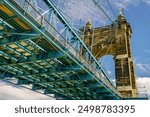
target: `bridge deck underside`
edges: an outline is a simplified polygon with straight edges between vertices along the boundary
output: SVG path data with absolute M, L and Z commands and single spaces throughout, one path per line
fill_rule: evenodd
M 44 94 L 55 94 L 55 96 L 64 99 L 120 99 L 120 97 L 111 90 L 108 86 L 103 83 L 100 78 L 94 78 L 95 76 L 82 62 L 82 57 L 79 56 L 78 58 L 73 54 L 71 53 L 69 47 L 71 46 L 66 47 L 59 41 L 54 37 L 32 17 L 27 13 L 20 7 L 15 3 L 11 4 L 15 6 L 16 10 L 13 11 L 9 5 L 5 2 L 0 4 L 0 19 L 1 17 L 0 24 L 0 79 L 15 78 L 18 80 L 17 83 L 19 85 L 25 84 L 26 85 L 32 85 L 32 90 L 42 90 Z M 17 14 L 22 13 L 26 20 Z M 49 37 L 49 39 L 43 35 L 43 33 Z M 29 25 L 29 21 L 34 25 Z M 60 48 L 64 51 L 60 51 L 59 47 Z M 30 20 L 27 22 L 26 19 Z M 53 44 L 54 42 L 57 46 Z M 36 28 L 32 26 L 38 27 Z M 66 53 L 62 52 L 65 51 Z

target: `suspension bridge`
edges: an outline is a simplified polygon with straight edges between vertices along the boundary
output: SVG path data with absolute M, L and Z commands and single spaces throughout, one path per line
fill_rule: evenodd
M 104 27 L 92 28 L 92 24 L 89 20 L 86 25 L 78 31 L 73 28 L 60 11 L 51 0 L 35 0 L 33 5 L 33 0 L 0 0 L 0 80 L 10 81 L 17 78 L 17 85 L 31 85 L 33 91 L 42 90 L 44 95 L 53 94 L 56 99 L 86 100 L 90 99 L 95 100 L 110 99 L 114 100 L 127 99 L 138 99 L 136 84 L 132 59 L 130 45 L 131 27 L 120 11 L 118 18 L 115 22 L 95 0 L 91 1 L 113 22 L 109 25 Z M 116 82 L 116 86 L 111 82 L 109 77 L 103 67 L 98 61 L 97 59 L 107 54 L 112 54 L 115 58 Z M 49 10 L 42 12 L 39 8 L 41 4 Z M 57 19 L 57 23 L 53 26 L 54 19 Z

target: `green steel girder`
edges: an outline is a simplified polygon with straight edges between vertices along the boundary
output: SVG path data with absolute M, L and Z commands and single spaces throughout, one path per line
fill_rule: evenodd
M 38 70 L 36 70 L 37 69 L 29 65 L 25 64 L 23 69 L 18 69 L 18 67 L 15 66 L 10 66 L 11 65 L 3 66 L 3 68 L 5 68 L 7 72 L 8 71 L 9 72 L 9 70 L 11 70 L 11 71 L 15 71 L 15 74 L 20 74 L 20 72 L 25 74 L 26 72 L 24 70 L 26 68 L 29 72 L 31 68 L 33 73 L 34 73 L 34 72 L 37 73 L 38 72 Z M 8 76 L 12 76 L 8 74 Z M 1 65 L 0 68 L 2 68 Z M 8 70 L 8 69 L 10 69 Z M 16 69 L 16 70 L 15 69 Z M 27 73 L 28 73 L 28 72 Z M 5 75 L 4 75 L 5 76 Z M 7 75 L 6 75 L 7 76 Z
M 4 45 L 2 46 L 8 49 L 7 51 L 12 51 L 14 53 L 9 55 L 13 58 L 17 59 L 14 57 L 13 57 L 14 55 L 19 57 L 18 58 L 22 58 L 26 59 L 26 56 L 25 56 L 14 49 L 7 45 Z
M 6 52 L 1 50 L 0 49 L 0 54 L 3 54 L 1 55 L 6 56 L 12 63 L 12 59 L 14 61 L 17 61 L 17 58 L 12 56 Z
M 32 55 L 34 55 L 34 51 L 32 51 L 26 48 L 28 47 L 24 46 L 17 42 L 13 43 L 18 46 L 18 47 L 31 54 Z
M 28 73 L 26 74 L 30 73 L 31 69 L 30 71 L 29 68 L 32 69 L 28 66 L 26 67 L 22 67 L 25 65 L 23 64 L 20 65 L 20 64 L 16 65 L 12 65 L 12 67 L 16 67 L 14 68 L 19 69 L 17 70 L 19 71 L 14 74 L 18 73 L 20 71 L 24 73 L 24 74 Z M 35 70 L 37 69 L 36 67 Z M 32 72 L 34 71 L 33 69 Z M 5 67 L 4 65 L 3 67 Z M 7 64 L 7 66 L 8 66 L 8 65 Z M 9 75 L 9 74 L 8 73 L 8 75 Z
M 16 74 L 14 75 L 6 74 L 3 76 L 4 78 L 7 77 L 14 77 L 17 78 L 15 77 L 28 76 L 36 75 L 39 76 L 37 75 L 48 74 L 49 75 L 54 73 L 58 74 L 56 73 L 62 73 L 66 74 L 66 72 L 73 71 L 74 70 L 78 70 L 76 71 L 81 70 L 79 67 L 73 67 L 78 69 L 73 69 L 73 68 L 69 66 L 68 68 L 70 69 L 66 69 L 66 67 L 62 68 L 61 66 L 61 69 L 58 67 L 45 68 L 44 70 L 42 69 L 34 69 L 34 67 L 32 71 L 31 69 L 28 73 L 20 73 L 19 70 L 16 70 Z M 34 72 L 35 71 L 37 72 Z
M 35 42 L 31 40 L 27 40 L 26 42 L 33 47 L 35 47 L 35 48 L 44 52 L 46 52 L 46 50 L 41 47 L 37 44 L 39 39 L 38 40 L 36 39 L 38 41 Z M 35 40 L 35 39 L 34 38 L 34 40 Z
M 96 87 L 92 86 L 91 82 L 93 81 L 89 81 L 89 83 L 86 83 L 86 86 L 84 82 L 88 82 L 86 81 L 68 81 L 70 82 L 66 81 L 55 81 L 51 82 L 53 81 L 49 82 L 42 82 L 39 78 L 38 81 L 34 83 L 31 82 L 31 84 L 41 84 L 39 85 L 44 84 L 51 84 L 52 86 L 56 86 L 57 88 L 68 89 L 68 88 L 71 89 L 75 88 L 76 86 L 76 88 L 81 87 L 79 88 L 84 88 L 85 91 L 85 88 L 92 88 L 93 89 L 94 87 L 94 90 L 97 86 L 97 88 L 100 87 L 100 88 L 103 86 L 97 85 L 95 86 Z M 37 78 L 32 78 L 29 80 L 34 79 L 32 80 L 36 79 L 37 81 Z M 63 86 L 63 84 L 67 84 L 67 86 Z M 26 77 L 24 78 L 28 80 L 28 78 Z M 93 85 L 97 84 L 95 83 L 93 83 Z
M 32 90 L 35 90 L 33 91 L 38 90 L 45 89 L 47 87 L 45 86 L 40 86 L 36 85 L 38 86 L 34 85 L 32 86 Z
M 81 89 L 79 92 L 77 88 L 73 88 L 72 86 L 72 88 L 68 87 L 69 88 L 60 88 L 62 89 L 67 93 L 80 93 L 91 92 L 95 93 L 94 89 L 93 88 L 85 87 L 81 87 L 82 91 Z
M 87 92 L 73 92 L 75 93 L 70 93 L 73 95 L 77 97 L 86 97 L 86 96 L 90 97 L 91 95 L 91 97 L 96 96 L 98 95 L 94 92 L 89 92 L 91 93 Z
M 47 6 L 48 4 L 50 8 L 53 9 L 53 10 L 55 14 L 62 22 L 63 24 L 64 22 L 64 25 L 68 27 L 68 29 L 74 36 L 74 38 L 77 38 L 80 42 L 82 45 L 86 50 L 95 62 L 97 66 L 98 66 L 101 71 L 105 76 L 108 80 L 109 82 L 109 79 L 105 72 L 102 68 L 102 67 L 96 59 L 89 50 L 85 44 L 76 33 L 72 27 L 63 16 L 55 6 L 52 2 L 53 1 L 48 0 L 44 0 L 47 4 Z
M 50 78 L 47 78 L 46 76 L 46 78 L 43 76 L 41 80 L 43 79 L 43 81 L 48 82 L 54 82 L 54 81 L 58 83 L 62 83 L 68 81 L 73 81 L 71 82 L 75 81 L 73 82 L 78 81 L 91 80 L 92 80 L 92 77 L 91 77 L 87 75 L 79 74 L 81 75 L 73 74 L 69 76 L 68 75 L 66 79 L 66 76 L 61 77 L 57 78 L 59 77 L 54 77 L 49 75 Z M 42 74 L 44 75 L 46 74 Z
M 31 64 L 32 64 L 38 68 L 44 69 L 45 71 L 45 68 L 38 64 L 34 62 L 31 62 Z
M 8 62 L 8 60 L 2 56 L 0 54 L 0 65 L 3 64 L 7 64 Z
M 38 90 L 42 88 L 50 86 L 50 90 L 49 88 L 48 92 L 53 93 L 55 93 L 60 94 L 69 98 L 74 99 L 76 97 L 68 97 L 66 93 L 65 92 L 61 92 L 55 89 L 53 89 L 51 85 L 47 84 L 44 86 L 40 84 L 37 84 L 42 87 L 40 88 L 36 86 L 33 87 L 34 90 Z M 46 91 L 43 93 L 46 94 Z
M 108 93 L 109 91 L 105 88 L 99 88 L 101 89 L 96 89 L 95 92 L 98 93 Z
M 24 64 L 24 63 L 20 63 L 20 65 L 25 66 L 28 68 L 27 70 L 28 70 L 32 68 L 33 69 L 33 71 L 36 71 L 36 74 L 37 72 L 35 67 L 32 67 L 30 64 Z M 12 66 L 11 64 L 6 64 L 6 65 L 3 65 L 3 67 L 8 66 L 9 67 L 10 65 Z M 22 69 L 19 68 L 18 71 L 20 71 L 20 70 L 22 71 L 22 70 L 24 70 L 25 68 L 22 67 Z M 40 69 L 41 67 L 43 68 L 42 66 L 40 66 Z M 43 62 L 46 62 L 46 61 L 43 61 Z M 17 64 L 14 64 L 13 66 Z M 48 64 L 47 62 L 46 64 Z M 13 69 L 12 69 L 13 72 Z M 36 65 L 36 66 L 38 66 Z M 23 58 L 23 57 L 22 57 Z M 21 59 L 21 58 L 20 59 Z M 16 62 L 15 63 L 16 63 Z M 33 63 L 33 62 L 32 62 Z M 35 63 L 36 64 L 36 63 Z M 17 66 L 18 67 L 18 66 Z
M 100 96 L 105 97 L 113 97 L 115 96 L 109 93 L 102 93 L 104 94 L 99 93 Z
M 93 78 L 92 77 L 88 75 L 83 73 L 84 74 L 79 73 L 81 74 L 78 73 L 76 74 L 72 74 L 74 75 L 64 77 L 63 79 L 66 81 L 69 80 L 67 81 L 72 80 L 77 80 L 75 81 L 82 80 L 80 81 L 85 80 L 92 80 Z
M 21 56 L 22 56 L 21 53 L 20 53 L 14 49 L 7 45 L 3 45 L 3 47 L 4 47 L 13 52 L 14 52 L 14 54 Z
M 54 87 L 56 88 L 53 87 L 53 89 L 57 90 L 61 89 L 62 90 L 66 93 L 75 93 L 79 92 L 82 93 L 89 92 L 90 94 L 91 90 L 91 88 L 93 93 L 94 91 L 94 90 L 90 87 L 88 87 L 82 86 L 81 88 L 80 86 L 80 90 L 78 87 L 70 87 L 72 88 L 68 87 L 64 88 L 65 87 L 61 88 L 63 87 Z M 52 89 L 52 88 L 49 88 L 47 89 L 44 90 L 47 92 L 48 95 L 48 91 Z M 84 89 L 87 88 L 87 90 Z M 98 93 L 97 92 L 97 94 L 98 94 Z M 99 94 L 100 94 L 100 93 L 99 92 Z
M 90 86 L 95 86 L 96 88 L 96 85 L 94 84 L 89 83 Z M 52 82 L 54 83 L 52 84 L 57 83 L 59 82 Z M 40 87 L 36 89 L 41 89 L 41 87 Z M 62 83 L 63 82 L 60 83 L 61 85 Z M 82 85 L 78 86 L 81 87 L 81 86 Z M 74 87 L 75 86 L 71 87 L 74 88 Z M 42 83 L 41 82 L 41 84 L 42 84 Z M 70 87 L 69 86 L 69 88 L 70 88 Z M 63 87 L 63 89 L 64 89 L 64 88 Z M 66 87 L 66 89 L 67 89 L 67 88 Z M 34 88 L 34 90 L 35 90 L 35 89 Z M 58 89 L 57 88 L 57 90 L 58 90 Z
M 43 67 L 37 64 L 37 63 L 32 62 L 30 63 L 25 63 L 27 64 L 23 63 L 15 64 L 11 65 L 13 64 L 9 64 L 5 63 L 7 64 L 1 66 L 1 67 L 5 67 L 5 69 L 8 65 L 8 67 L 11 66 L 18 69 L 18 71 L 24 72 L 24 74 L 28 73 L 26 74 L 31 73 L 28 71 L 32 71 L 30 70 L 35 71 L 36 71 L 35 73 L 39 72 L 37 70 L 37 68 L 39 68 L 45 70 L 46 70 L 44 67 L 43 65 Z M 49 66 L 48 65 L 48 63 L 46 61 L 42 60 L 42 62 L 46 62 L 47 66 L 46 67 L 48 66 L 48 67 L 54 65 L 53 64 L 49 64 Z M 33 65 L 34 63 L 34 67 Z M 21 59 L 21 58 L 20 57 L 20 59 Z M 35 65 L 36 65 L 36 66 L 35 67 Z M 37 67 L 37 66 L 38 66 L 39 67 Z M 13 72 L 13 69 L 12 70 Z M 34 73 L 34 72 L 33 71 L 33 73 Z
M 30 72 L 32 70 L 33 73 L 38 73 L 39 71 L 34 67 L 29 64 L 23 64 L 23 67 L 28 69 Z M 18 71 L 19 71 L 19 70 L 18 69 Z
M 2 46 L 8 49 L 7 52 L 8 50 L 13 52 L 14 54 L 10 54 L 10 55 L 13 59 L 13 55 L 15 54 L 21 56 L 19 58 L 19 59 L 22 58 L 26 59 L 26 56 L 20 53 L 14 49 L 7 45 L 3 45 L 5 44 L 1 45 Z M 14 59 L 16 59 L 15 56 Z M 29 49 L 28 52 L 30 51 Z M 15 41 L 15 43 L 16 43 L 16 42 Z M 26 48 L 26 50 L 27 50 L 27 49 Z M 6 55 L 6 54 L 5 53 L 5 55 Z M 8 55 L 8 54 L 7 53 L 7 55 Z
M 67 93 L 63 91 L 62 91 L 60 88 L 58 93 L 58 90 L 52 89 L 48 89 L 50 90 L 45 90 L 44 94 L 51 94 L 55 92 L 57 92 L 59 95 L 59 92 L 66 94 L 64 95 L 70 98 L 77 99 L 82 99 L 76 95 L 74 95 L 71 93 Z M 94 99 L 92 97 L 89 99 Z M 86 97 L 83 97 L 84 100 Z M 88 96 L 89 96 L 89 95 L 88 94 Z M 61 97 L 62 97 L 62 96 L 61 95 Z M 60 98 L 60 97 L 59 96 L 59 98 Z
M 52 93 L 54 94 L 54 98 L 61 100 L 65 100 L 63 99 L 68 100 L 74 99 L 72 98 L 67 97 L 69 96 L 65 96 L 61 94 L 56 93 Z
M 93 100 L 93 99 L 96 99 L 97 100 L 97 99 L 112 99 L 113 98 L 113 99 L 116 99 L 115 96 L 113 96 L 112 94 L 97 94 L 97 93 L 93 92 L 92 93 L 91 92 L 88 93 L 88 92 L 76 92 L 76 93 L 70 93 L 73 94 L 75 97 L 79 97 L 80 99 L 87 99 L 86 97 L 88 97 L 88 98 Z M 89 94 L 90 93 L 90 94 Z
M 9 1 L 7 0 L 3 0 L 6 5 L 12 10 L 14 11 L 12 12 L 15 12 L 18 16 L 22 18 L 22 20 L 23 20 L 27 23 L 32 27 L 42 34 L 46 39 L 47 40 L 49 41 L 56 47 L 65 54 L 76 63 L 82 67 L 83 69 L 83 66 L 77 61 L 79 60 L 77 60 L 73 58 L 72 58 L 71 54 L 63 50 L 63 48 L 59 47 L 58 44 L 53 41 L 51 37 L 50 39 L 50 36 L 44 33 L 45 32 L 38 28 L 38 27 L 36 23 L 31 21 L 31 19 L 27 17 L 22 15 L 20 11 Z M 93 76 L 93 74 L 86 69 L 84 68 L 85 71 L 90 75 L 97 80 L 99 79 L 95 78 L 95 76 Z M 113 89 L 109 89 L 110 91 Z M 116 92 L 112 92 L 110 93 L 114 93 Z M 104 86 L 105 88 L 106 83 Z M 99 80 L 98 82 L 100 83 Z M 116 96 L 117 98 L 117 95 Z
M 10 29 L 12 28 L 3 21 L 2 20 L 1 18 L 0 20 L 0 25 L 2 29 L 1 28 L 0 33 L 1 31 L 2 30 L 7 29 L 11 30 Z
M 11 61 L 6 64 L 6 65 L 10 64 L 8 65 L 13 65 L 23 63 L 29 63 L 41 60 L 52 59 L 57 58 L 61 58 L 66 56 L 60 52 L 54 51 L 50 51 L 48 52 L 43 52 L 39 54 L 32 55 L 28 56 L 27 57 L 26 59 L 22 58 L 21 58 L 16 62 L 15 63 L 11 62 Z M 3 66 L 5 66 L 4 64 Z
M 4 68 L 8 71 L 14 71 L 16 74 L 16 72 L 20 73 L 24 73 L 22 71 L 17 69 L 16 67 L 8 66 L 4 66 L 6 67 L 2 67 Z
M 14 27 L 14 29 L 18 31 L 19 32 L 24 32 L 26 30 L 23 28 L 12 19 L 13 20 L 8 20 L 7 23 Z M 9 16 L 0 10 L 0 15 L 1 17 L 4 21 L 10 18 Z M 3 1 L 2 0 L 2 2 L 3 2 Z
M 14 49 L 6 45 L 3 45 L 3 47 L 4 47 L 8 50 L 0 50 L 0 53 L 4 55 L 2 56 L 5 56 L 9 58 L 10 59 L 14 60 L 15 62 L 19 59 L 21 58 L 26 59 L 28 58 L 24 55 L 20 53 Z M 14 52 L 10 54 L 11 53 L 8 53 L 8 51 Z M 7 51 L 7 52 L 6 53 L 6 51 Z M 19 57 L 16 57 L 17 56 Z M 12 62 L 12 61 L 11 60 L 11 62 Z M 14 63 L 14 62 L 13 61 L 13 63 Z
M 80 98 L 84 99 L 88 99 L 85 97 L 89 97 L 89 99 L 101 99 L 102 98 L 100 94 L 96 94 L 95 92 L 91 92 L 90 90 L 82 91 L 77 91 L 77 90 L 74 92 L 70 92 L 66 89 L 65 91 L 62 87 L 61 90 L 64 90 L 61 92 L 64 92 L 68 94 L 69 94 L 69 96 L 75 97 L 77 99 L 82 99 Z M 53 89 L 46 89 L 45 92 L 47 94 L 51 93 L 51 90 Z M 60 89 L 55 89 L 58 90 Z
M 31 81 L 23 79 L 18 79 L 17 81 L 17 85 L 28 85 L 32 83 Z
M 18 16 L 11 16 L 13 17 L 8 17 L 10 18 L 3 20 L 6 22 L 10 20 L 12 20 L 16 18 L 18 18 Z
M 1 39 L 0 42 L 0 46 L 5 45 L 12 44 L 16 42 L 17 43 L 22 41 L 31 40 L 42 38 L 43 37 L 39 34 L 35 32 L 31 31 L 32 32 L 24 33 L 24 35 L 20 35 L 20 33 L 17 34 L 19 35 L 9 36 L 10 37 L 5 37 L 5 39 Z M 1 33 L 3 33 L 2 31 Z
M 23 79 L 25 79 L 32 82 L 30 83 L 32 84 L 35 83 L 33 84 L 38 84 L 39 81 L 40 83 L 40 79 L 36 78 L 35 78 L 32 76 L 25 76 L 27 77 L 22 76 L 18 78 Z M 43 86 L 44 86 L 44 84 L 40 84 Z
M 3 68 L 5 67 L 0 67 L 1 73 L 3 74 L 0 74 L 0 79 L 4 79 L 3 75 L 8 74 L 15 74 L 15 72 L 11 70 L 7 69 Z

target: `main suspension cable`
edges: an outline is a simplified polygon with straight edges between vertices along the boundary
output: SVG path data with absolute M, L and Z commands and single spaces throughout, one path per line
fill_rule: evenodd
M 98 3 L 96 0 L 92 0 L 92 1 L 95 5 L 96 6 L 109 18 L 115 25 L 119 25 L 116 23 L 117 22 L 113 20 L 106 12 Z
M 115 17 L 117 17 L 111 4 L 109 0 L 107 0 L 107 2 L 109 6 L 112 11 L 112 13 L 113 13 Z

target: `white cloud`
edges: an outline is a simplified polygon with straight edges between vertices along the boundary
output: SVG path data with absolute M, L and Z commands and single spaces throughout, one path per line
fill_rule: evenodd
M 82 22 L 86 22 L 88 19 L 92 19 L 93 22 L 97 22 L 106 23 L 102 21 L 107 18 L 106 17 L 103 13 L 99 11 L 91 1 L 92 0 L 57 0 L 59 1 L 60 1 L 60 7 L 63 11 L 64 13 L 68 15 L 71 19 L 68 18 L 70 22 L 71 22 L 79 25 L 80 23 L 79 22 L 81 18 Z M 0 99 L 50 99 L 49 97 L 42 95 L 38 93 L 32 92 L 34 91 L 27 90 L 23 88 L 13 86 L 8 84 L 4 82 L 0 82 Z M 123 8 L 126 10 L 131 6 L 136 6 L 140 4 L 141 2 L 145 2 L 146 4 L 150 5 L 150 0 L 110 0 L 111 4 L 112 4 L 113 8 Z M 140 87 L 145 86 L 147 91 L 149 92 L 150 90 L 150 78 L 146 77 L 142 78 L 138 78 L 137 81 L 137 85 Z M 138 63 L 140 64 L 136 64 L 136 66 L 138 69 L 140 71 L 148 73 L 150 72 L 150 64 L 142 64 Z M 110 9 L 107 8 L 106 2 L 102 2 L 104 3 L 101 3 L 107 12 L 108 13 L 110 13 Z M 57 1 L 56 0 L 52 0 L 55 1 Z M 101 1 L 103 0 L 99 0 Z
M 138 77 L 140 78 L 136 78 L 138 79 L 136 80 L 139 93 L 140 94 L 148 94 L 150 97 L 150 77 Z
M 150 64 L 143 64 L 140 63 L 136 64 L 136 66 L 137 70 L 141 70 L 143 72 L 150 73 Z
M 63 13 L 63 14 L 67 19 L 70 22 L 76 25 L 80 25 L 81 23 L 82 27 L 85 23 L 87 23 L 88 18 L 89 19 L 91 19 L 93 23 L 93 25 L 98 23 L 99 25 L 103 25 L 109 23 L 110 21 L 104 14 L 100 9 L 98 9 L 92 1 L 93 0 L 62 0 L 58 2 L 60 3 L 57 2 L 55 2 L 59 0 L 51 0 L 56 4 L 58 4 L 59 8 Z M 100 3 L 107 13 L 107 14 L 112 15 L 110 12 L 110 10 L 107 10 L 105 2 L 100 1 L 103 3 Z
M 150 0 L 143 0 L 143 2 L 144 2 L 149 5 L 150 5 Z
M 111 23 L 110 22 L 110 21 L 102 12 L 101 10 L 96 7 L 92 1 L 92 0 L 58 0 L 52 0 L 64 14 L 63 14 L 71 24 L 79 25 L 81 24 L 82 26 L 86 23 L 88 19 L 91 19 L 94 26 L 94 23 L 99 25 L 100 26 Z M 112 4 L 113 9 L 117 9 L 122 8 L 126 10 L 129 10 L 129 7 L 137 6 L 140 5 L 141 2 L 145 2 L 146 4 L 150 5 L 150 0 L 110 0 L 111 6 Z M 116 18 L 113 14 L 106 0 L 97 0 L 95 1 L 99 1 L 100 6 L 115 20 Z
M 90 19 L 92 20 L 92 23 L 94 27 L 97 27 L 107 25 L 111 23 L 112 23 L 106 15 L 96 6 L 94 4 L 92 1 L 93 0 L 52 0 L 52 1 L 60 10 L 64 16 L 70 23 L 72 26 L 78 29 L 80 28 L 87 23 L 87 20 Z M 117 9 L 122 8 L 126 10 L 127 10 L 132 6 L 136 6 L 140 4 L 142 2 L 146 2 L 144 3 L 149 4 L 150 0 L 110 0 L 111 6 L 112 4 L 113 9 Z M 113 20 L 116 20 L 116 18 L 113 14 L 111 10 L 107 1 L 105 0 L 96 0 L 105 11 Z M 41 4 L 40 7 L 42 7 Z M 42 9 L 44 9 L 43 7 Z M 117 12 L 116 14 L 118 14 Z
M 128 8 L 132 6 L 132 7 L 135 6 L 141 5 L 139 4 L 142 2 L 143 2 L 150 6 L 150 0 L 110 0 L 113 5 L 118 8 L 122 8 L 126 10 L 128 10 Z
M 22 88 L 23 87 L 15 86 L 11 84 L 5 83 L 7 82 L 0 81 L 0 99 L 11 100 L 9 99 L 16 100 L 36 100 L 34 99 L 41 100 L 49 100 L 53 99 L 49 97 L 41 94 L 39 93 L 34 92 L 30 90 Z M 136 80 L 139 93 L 139 95 L 144 96 L 145 96 L 146 92 L 149 96 L 150 94 L 150 77 L 138 77 L 137 80 Z M 115 79 L 113 81 L 115 84 Z
M 23 100 L 37 100 L 35 99 L 44 100 L 48 100 L 52 99 L 52 98 L 36 92 L 30 90 L 14 85 L 7 83 L 3 81 L 0 81 L 0 99 L 11 100 L 9 99 L 13 100 L 17 100 L 15 99 L 20 100 L 20 99 Z
M 111 0 L 112 4 L 116 6 L 118 8 L 122 8 L 128 10 L 126 9 L 130 6 L 137 6 L 140 2 L 140 0 Z
M 109 75 L 113 74 L 111 73 L 113 72 L 109 70 L 107 71 Z

